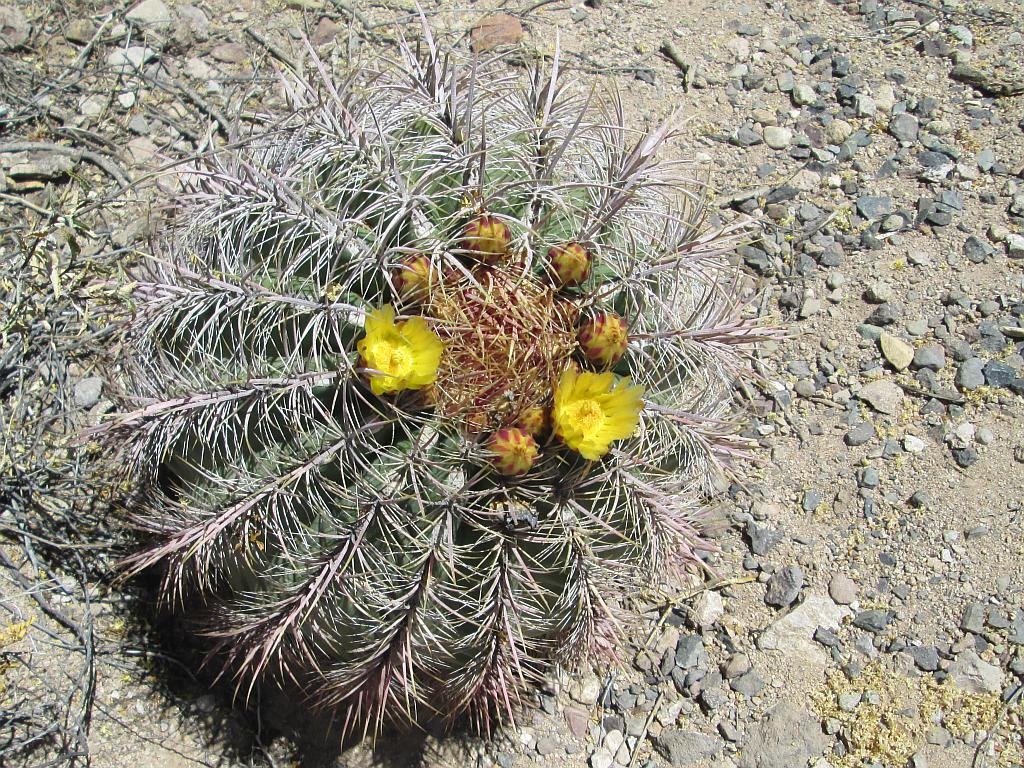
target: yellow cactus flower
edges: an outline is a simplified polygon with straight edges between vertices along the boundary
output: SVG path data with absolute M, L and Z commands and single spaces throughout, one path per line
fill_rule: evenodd
M 369 369 L 369 379 L 372 392 L 377 395 L 409 389 L 419 389 L 434 383 L 444 346 L 442 342 L 422 317 L 414 317 L 395 324 L 395 309 L 389 303 L 367 314 L 364 326 L 365 336 L 357 344 L 358 351 L 364 365 Z
M 588 460 L 597 460 L 609 451 L 611 442 L 629 437 L 635 431 L 643 405 L 643 387 L 631 385 L 629 378 L 618 379 L 611 373 L 577 372 L 569 368 L 562 374 L 554 394 L 553 420 L 555 433 L 567 445 Z

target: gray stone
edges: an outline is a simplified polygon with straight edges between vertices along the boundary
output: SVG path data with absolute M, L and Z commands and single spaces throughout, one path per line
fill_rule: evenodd
M 993 149 L 989 148 L 985 148 L 977 153 L 975 159 L 980 170 L 987 172 L 991 170 L 996 160 L 996 155 Z
M 899 313 L 897 307 L 887 302 L 876 307 L 868 317 L 865 322 L 870 325 L 881 327 L 896 323 Z
M 798 566 L 789 566 L 775 572 L 769 580 L 765 596 L 765 602 L 770 605 L 778 607 L 786 607 L 793 603 L 799 595 L 805 578 L 802 569 Z
M 993 248 L 980 238 L 974 235 L 972 235 L 966 238 L 962 249 L 965 257 L 970 261 L 978 264 L 983 263 L 993 254 Z
M 720 739 L 696 732 L 672 728 L 668 728 L 662 731 L 653 741 L 654 748 L 674 766 L 708 765 L 708 759 L 718 754 L 724 746 L 724 742 Z
M 861 422 L 846 433 L 844 440 L 849 447 L 857 447 L 865 444 L 876 436 L 876 430 L 873 424 L 869 422 Z
M 781 541 L 782 537 L 780 533 L 775 530 L 750 520 L 747 525 L 746 532 L 753 554 L 761 556 L 765 555 Z
M 960 624 L 960 628 L 964 631 L 976 634 L 981 634 L 984 629 L 986 610 L 985 605 L 981 603 L 972 603 L 967 605 L 963 612 Z
M 758 647 L 764 650 L 773 650 L 781 652 L 783 656 L 796 660 L 803 665 L 824 665 L 828 658 L 821 646 L 813 641 L 813 634 L 819 626 L 838 631 L 843 618 L 851 614 L 849 609 L 838 605 L 826 595 L 811 592 L 806 594 L 802 603 L 767 627 L 758 638 Z
M 887 196 L 863 195 L 857 199 L 856 204 L 858 213 L 865 219 L 878 219 L 893 212 L 893 202 L 891 197 Z
M 1004 673 L 999 667 L 982 661 L 976 652 L 969 650 L 962 652 L 949 667 L 948 676 L 958 687 L 967 692 L 981 694 L 1002 692 Z
M 749 670 L 748 672 L 738 677 L 731 680 L 729 684 L 731 689 L 744 696 L 749 699 L 754 697 L 764 688 L 766 684 L 756 670 Z
M 1024 235 L 1013 233 L 1009 233 L 1005 239 L 1008 257 L 1012 259 L 1024 259 Z
M 979 459 L 977 452 L 972 446 L 967 446 L 962 448 L 952 448 L 951 453 L 955 462 L 962 468 L 966 469 L 976 463 Z
M 1016 372 L 1012 367 L 1001 361 L 995 360 L 990 360 L 983 366 L 983 373 L 988 386 L 1004 388 L 1009 387 L 1014 380 L 1018 377 Z
M 881 413 L 891 415 L 898 412 L 904 397 L 902 389 L 890 380 L 881 379 L 870 383 L 861 388 L 858 397 L 869 404 L 873 409 Z
M 83 379 L 76 383 L 73 390 L 73 399 L 74 403 L 78 408 L 85 409 L 93 408 L 99 401 L 102 393 L 103 383 L 103 378 L 94 376 Z
M 170 12 L 163 0 L 143 0 L 124 15 L 128 22 L 139 26 L 159 29 L 170 25 L 172 20 Z
M 904 650 L 910 656 L 917 668 L 923 671 L 930 672 L 934 671 L 938 669 L 939 659 L 937 650 L 935 646 L 910 646 Z
M 795 768 L 806 765 L 813 758 L 820 756 L 830 741 L 822 732 L 819 721 L 798 704 L 784 700 L 773 708 L 765 719 L 751 728 L 748 739 L 737 759 L 738 768 Z
M 978 358 L 972 358 L 963 362 L 959 367 L 956 374 L 955 381 L 956 385 L 962 390 L 975 390 L 985 385 L 985 378 L 983 370 L 983 362 Z
M 853 620 L 853 625 L 859 628 L 875 634 L 879 634 L 883 632 L 893 617 L 892 613 L 882 610 L 875 609 L 857 612 Z
M 869 94 L 857 93 L 854 97 L 853 103 L 855 112 L 857 117 L 869 117 L 874 115 L 877 111 L 877 106 L 875 101 Z
M 917 140 L 919 131 L 919 124 L 917 118 L 912 115 L 905 113 L 900 113 L 893 116 L 890 121 L 888 127 L 889 133 L 897 139 L 902 144 L 906 145 L 914 143 Z
M 829 594 L 836 603 L 840 605 L 848 605 L 855 601 L 857 596 L 857 586 L 853 580 L 845 574 L 839 573 L 834 574 L 829 583 Z
M 30 25 L 22 11 L 15 7 L 0 6 L 0 51 L 7 51 L 16 49 L 26 44 L 30 35 Z
M 940 370 L 945 367 L 946 362 L 945 351 L 943 347 L 937 344 L 928 344 L 917 349 L 914 354 L 913 361 L 914 368 L 927 368 L 936 371 Z
M 685 635 L 678 640 L 675 653 L 676 665 L 683 669 L 690 669 L 707 666 L 707 654 L 701 637 L 697 635 Z
M 791 97 L 795 105 L 800 106 L 804 106 L 814 104 L 817 100 L 817 95 L 814 89 L 809 85 L 805 83 L 798 83 L 793 86 Z
M 763 139 L 761 135 L 751 127 L 747 125 L 742 125 L 730 140 L 730 142 L 738 146 L 745 147 L 755 146 L 762 143 Z
M 764 140 L 768 147 L 778 150 L 788 147 L 792 139 L 792 132 L 789 128 L 774 126 L 769 126 L 764 128 L 763 135 Z

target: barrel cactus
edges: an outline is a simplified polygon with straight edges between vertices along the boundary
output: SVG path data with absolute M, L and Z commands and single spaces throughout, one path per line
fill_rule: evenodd
M 698 563 L 701 503 L 730 452 L 730 394 L 753 331 L 738 315 L 736 282 L 726 259 L 743 230 L 705 226 L 703 186 L 687 179 L 684 166 L 655 158 L 673 128 L 632 133 L 615 94 L 582 96 L 556 66 L 521 77 L 492 62 L 454 61 L 426 39 L 425 54 L 404 49 L 402 62 L 343 82 L 291 83 L 294 110 L 271 129 L 198 159 L 134 289 L 135 309 L 124 327 L 123 402 L 103 437 L 142 489 L 133 512 L 145 542 L 126 562 L 127 573 L 160 572 L 163 597 L 205 641 L 210 662 L 244 694 L 267 679 L 296 685 L 352 728 L 465 719 L 483 728 L 515 713 L 522 691 L 552 667 L 615 652 L 626 594 Z

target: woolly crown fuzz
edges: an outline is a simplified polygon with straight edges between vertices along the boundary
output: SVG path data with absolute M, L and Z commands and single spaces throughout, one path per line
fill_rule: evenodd
M 311 706 L 329 707 L 349 729 L 467 717 L 481 729 L 515 714 L 519 693 L 553 665 L 614 653 L 626 595 L 693 565 L 700 548 L 699 503 L 730 454 L 729 391 L 746 364 L 741 348 L 756 337 L 738 318 L 726 258 L 743 231 L 704 224 L 701 186 L 655 152 L 673 133 L 668 125 L 642 136 L 626 128 L 616 95 L 588 100 L 556 66 L 520 81 L 492 63 L 457 64 L 426 35 L 423 58 L 404 47 L 402 64 L 342 81 L 292 84 L 296 111 L 273 130 L 197 159 L 180 218 L 169 225 L 135 293 L 139 311 L 124 326 L 123 408 L 105 427 L 105 441 L 143 489 L 133 513 L 145 540 L 126 565 L 129 574 L 152 568 L 163 574 L 163 595 L 208 647 L 209 661 L 246 696 L 257 684 L 299 685 Z

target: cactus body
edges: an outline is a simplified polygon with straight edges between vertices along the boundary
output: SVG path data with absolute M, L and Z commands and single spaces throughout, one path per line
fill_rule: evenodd
M 214 154 L 190 180 L 185 215 L 169 226 L 137 291 L 138 311 L 126 326 L 125 406 L 106 428 L 122 447 L 118 457 L 148 489 L 136 517 L 148 541 L 128 562 L 129 572 L 161 568 L 165 595 L 209 642 L 211 658 L 246 691 L 263 678 L 292 680 L 354 727 L 468 716 L 481 727 L 515 712 L 518 692 L 553 664 L 613 653 L 618 596 L 692 565 L 700 548 L 699 505 L 729 447 L 729 386 L 745 367 L 740 348 L 753 337 L 737 320 L 732 284 L 722 276 L 739 231 L 703 228 L 699 186 L 654 154 L 671 130 L 633 136 L 613 94 L 599 103 L 582 98 L 560 77 L 535 71 L 525 86 L 489 65 L 458 66 L 434 51 L 423 60 L 406 50 L 403 67 L 341 85 L 296 87 L 295 97 L 309 101 L 268 134 Z M 579 323 L 596 312 L 628 321 L 631 345 L 612 356 L 581 355 L 576 338 Z M 574 265 L 569 295 L 552 284 L 547 255 L 567 243 L 585 243 L 588 278 Z

